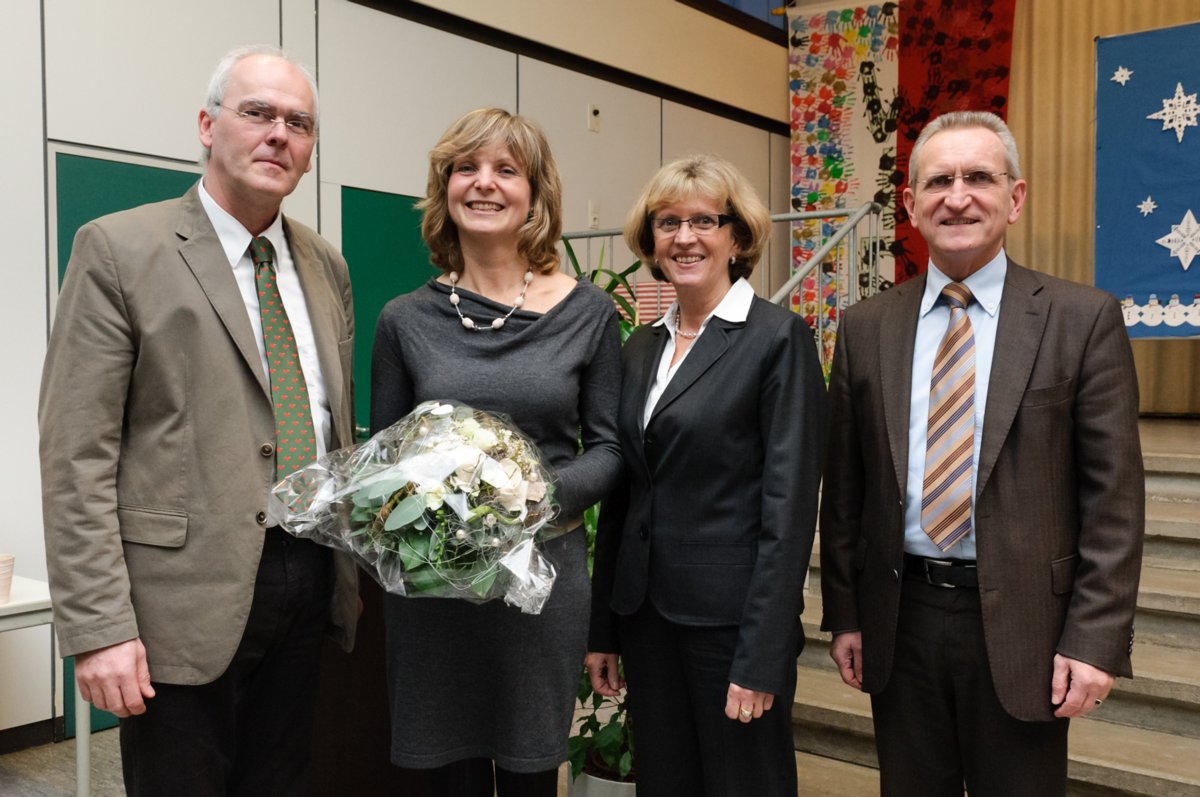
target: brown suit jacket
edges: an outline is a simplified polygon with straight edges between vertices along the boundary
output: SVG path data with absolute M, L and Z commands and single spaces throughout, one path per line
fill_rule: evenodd
M 1054 652 L 1092 664 L 1112 674 L 1128 676 L 1144 524 L 1144 483 L 1137 423 L 1137 386 L 1130 346 L 1117 303 L 1110 294 L 1027 270 L 1010 261 L 1003 292 L 978 465 L 976 500 L 977 557 L 985 639 L 996 692 L 1006 711 L 1021 720 L 1051 720 L 1050 685 Z M 922 276 L 851 308 L 841 322 L 831 381 L 831 435 L 820 522 L 824 630 L 863 632 L 863 690 L 878 694 L 887 684 L 892 667 L 901 585 L 911 374 L 916 323 L 925 280 Z
M 43 374 L 39 416 L 45 539 L 56 626 L 63 655 L 72 655 L 140 637 L 146 647 L 152 680 L 196 685 L 212 681 L 225 670 L 241 638 L 250 607 L 262 544 L 268 492 L 275 479 L 275 428 L 269 390 L 241 293 L 194 187 L 180 199 L 142 206 L 90 222 L 79 230 L 58 302 Z M 353 441 L 351 380 L 354 332 L 349 274 L 343 258 L 314 232 L 285 218 L 285 229 L 308 307 L 332 414 L 333 448 Z M 352 563 L 338 555 L 331 620 L 344 647 L 352 644 L 358 588 Z

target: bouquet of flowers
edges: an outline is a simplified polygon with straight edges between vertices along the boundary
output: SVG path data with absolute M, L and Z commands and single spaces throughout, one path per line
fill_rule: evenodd
M 540 613 L 556 576 L 553 565 L 539 552 L 536 543 L 562 532 L 550 524 L 557 511 L 549 478 L 537 448 L 506 419 L 461 405 L 430 400 L 363 444 L 332 452 L 284 479 L 273 489 L 274 512 L 287 532 L 351 554 L 387 591 L 400 595 L 463 598 L 477 603 L 500 597 L 528 614 Z

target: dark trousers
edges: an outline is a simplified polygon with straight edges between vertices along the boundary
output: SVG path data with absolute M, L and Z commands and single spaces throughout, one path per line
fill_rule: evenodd
M 533 773 L 515 773 L 494 765 L 492 760 L 484 758 L 472 758 L 453 762 L 443 766 L 427 770 L 431 793 L 437 797 L 526 797 L 555 797 L 557 793 L 558 770 L 554 769 Z
M 783 695 L 776 695 L 772 709 L 750 723 L 727 719 L 724 712 L 738 633 L 737 626 L 697 627 L 678 625 L 663 618 L 647 600 L 636 614 L 620 619 L 622 656 L 629 689 L 629 705 L 635 733 L 637 792 L 640 797 L 772 797 L 776 795 L 796 796 L 797 784 L 791 716 L 795 687 L 794 656 L 788 668 L 791 676 Z
M 226 795 L 295 795 L 304 793 L 313 713 L 313 696 L 320 645 L 328 623 L 332 576 L 329 551 L 305 540 L 298 540 L 274 528 L 268 529 L 248 620 L 240 643 L 227 670 L 211 684 L 192 686 L 152 683 L 156 692 L 144 714 L 120 720 L 120 742 L 125 785 L 129 797 L 214 797 Z
M 885 689 L 871 699 L 883 797 L 962 797 L 964 784 L 971 797 L 1061 797 L 1066 791 L 1068 721 L 1026 722 L 1011 717 L 1001 706 L 994 690 L 984 642 L 979 592 L 974 589 L 947 589 L 907 577 L 903 583 L 894 667 Z

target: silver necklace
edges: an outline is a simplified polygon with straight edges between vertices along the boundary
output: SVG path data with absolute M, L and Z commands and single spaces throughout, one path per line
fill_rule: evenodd
M 681 327 L 681 310 L 678 304 L 676 305 L 675 318 L 675 328 L 676 333 L 685 338 L 691 340 L 693 340 L 698 337 L 702 330 L 702 328 L 693 333 L 684 332 Z
M 480 326 L 471 318 L 464 315 L 459 307 L 460 299 L 456 291 L 456 287 L 459 277 L 457 273 L 452 271 L 448 276 L 451 288 L 449 300 L 456 311 L 464 328 L 468 330 L 479 331 L 493 331 L 501 329 L 509 317 L 519 308 L 523 305 L 528 287 L 533 279 L 532 267 L 530 267 L 524 275 L 523 284 L 520 293 L 513 302 L 511 308 L 504 316 L 496 318 L 485 326 Z

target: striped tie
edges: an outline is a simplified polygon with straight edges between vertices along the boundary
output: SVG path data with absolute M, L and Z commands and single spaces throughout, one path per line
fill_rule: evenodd
M 975 353 L 973 331 L 966 309 L 972 299 L 970 289 L 956 281 L 943 288 L 942 296 L 950 306 L 950 319 L 947 330 L 936 354 L 930 386 L 927 444 L 920 525 L 941 551 L 949 551 L 970 529 L 974 437 Z

